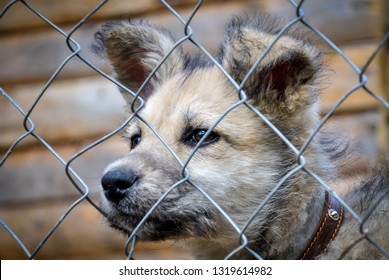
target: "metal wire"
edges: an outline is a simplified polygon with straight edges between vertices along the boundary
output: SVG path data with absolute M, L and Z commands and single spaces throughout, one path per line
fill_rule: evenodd
M 192 11 L 187 21 L 166 1 L 161 0 L 161 4 L 181 22 L 184 34 L 174 45 L 147 77 L 138 90 L 134 92 L 100 69 L 81 54 L 82 46 L 71 36 L 82 26 L 86 23 L 91 16 L 102 8 L 109 0 L 101 1 L 67 33 L 47 18 L 43 14 L 27 1 L 19 1 L 10 1 L 0 12 L 0 24 L 5 13 L 12 13 L 12 6 L 19 2 L 59 34 L 66 38 L 66 45 L 71 52 L 69 56 L 65 58 L 49 78 L 29 109 L 26 113 L 17 102 L 0 87 L 1 95 L 11 106 L 15 107 L 23 118 L 23 127 L 25 132 L 16 139 L 9 147 L 0 161 L 0 169 L 18 145 L 28 137 L 33 137 L 45 147 L 64 168 L 64 172 L 80 196 L 65 210 L 31 253 L 26 247 L 23 241 L 18 237 L 4 220 L 0 220 L 0 224 L 10 235 L 25 253 L 27 258 L 34 259 L 61 224 L 68 216 L 81 202 L 86 201 L 103 215 L 107 215 L 90 197 L 90 188 L 71 165 L 75 161 L 88 151 L 92 151 L 96 147 L 121 131 L 135 118 L 144 123 L 160 141 L 181 167 L 182 178 L 169 187 L 154 204 L 132 232 L 124 245 L 125 253 L 128 259 L 132 259 L 137 245 L 137 235 L 140 229 L 154 211 L 166 198 L 172 191 L 184 184 L 188 185 L 203 195 L 232 227 L 236 232 L 240 245 L 229 253 L 225 258 L 232 258 L 244 249 L 257 259 L 264 259 L 261 255 L 251 249 L 249 245 L 250 241 L 245 233 L 255 219 L 285 182 L 298 172 L 304 172 L 310 176 L 338 199 L 359 225 L 362 237 L 349 247 L 343 254 L 344 255 L 358 243 L 364 240 L 369 242 L 389 258 L 389 252 L 378 243 L 372 239 L 364 227 L 366 222 L 383 198 L 378 199 L 376 203 L 364 217 L 359 216 L 354 209 L 345 203 L 324 180 L 306 165 L 307 161 L 304 154 L 314 138 L 343 102 L 361 88 L 389 110 L 389 102 L 371 90 L 367 85 L 368 78 L 365 74 L 371 63 L 384 45 L 389 43 L 389 31 L 381 40 L 365 64 L 361 69 L 335 44 L 313 25 L 306 21 L 303 9 L 305 1 L 296 2 L 292 0 L 285 0 L 285 5 L 289 5 L 296 10 L 296 17 L 286 23 L 246 75 L 239 85 L 216 59 L 200 42 L 193 38 L 194 32 L 190 25 L 205 1 L 198 1 Z M 297 148 L 264 114 L 248 102 L 248 97 L 243 88 L 248 80 L 281 37 L 297 23 L 303 24 L 340 56 L 354 71 L 358 82 L 351 89 L 344 93 L 321 120 L 315 129 L 305 141 L 301 148 Z M 205 190 L 191 181 L 191 175 L 187 167 L 204 141 L 225 117 L 241 106 L 245 106 L 251 110 L 279 137 L 295 156 L 295 166 L 279 180 L 271 191 L 258 203 L 258 207 L 246 221 L 243 227 L 239 227 L 236 222 L 228 214 Z M 149 122 L 138 114 L 143 107 L 145 103 L 140 94 L 174 50 L 185 42 L 189 42 L 211 62 L 216 66 L 236 90 L 238 101 L 227 108 L 209 129 L 185 161 L 182 161 L 158 131 Z M 35 131 L 35 123 L 30 116 L 55 80 L 69 62 L 77 59 L 133 97 L 130 116 L 112 131 L 76 153 L 67 161 Z

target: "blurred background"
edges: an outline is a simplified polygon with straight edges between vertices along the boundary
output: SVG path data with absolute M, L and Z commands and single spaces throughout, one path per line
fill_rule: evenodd
M 123 101 L 115 86 L 76 57 L 64 66 L 30 114 L 36 126 L 34 132 L 42 137 L 66 162 L 81 150 L 118 127 L 124 118 Z M 66 176 L 64 166 L 35 137 L 29 136 L 18 144 L 7 159 L 0 167 L 0 217 L 24 243 L 28 250 L 33 251 L 67 209 L 79 198 L 80 194 Z M 72 53 L 66 45 L 66 38 L 21 3 L 17 1 L 0 17 L 0 87 L 9 95 L 27 112 L 41 93 L 49 79 L 65 59 Z M 306 0 L 302 6 L 308 22 L 317 28 L 335 44 L 360 68 L 365 64 L 389 26 L 389 0 Z M 347 187 L 357 175 L 363 174 L 370 162 L 375 160 L 377 156 L 388 151 L 388 111 L 364 90 L 357 90 L 336 111 L 329 125 L 349 137 L 351 150 L 349 158 L 342 171 L 342 180 L 333 187 Z M 36 259 L 125 259 L 124 246 L 126 238 L 108 227 L 100 213 L 85 200 L 73 209 L 36 255 Z M 104 22 L 130 18 L 134 20 L 143 19 L 172 31 L 178 39 L 183 36 L 183 24 L 159 1 L 111 0 L 100 9 L 76 30 L 72 36 L 81 46 L 81 55 L 107 73 L 111 73 L 109 65 L 91 53 L 90 48 L 95 30 Z M 295 17 L 295 8 L 286 0 L 253 0 L 233 1 L 209 0 L 204 2 L 191 23 L 195 38 L 211 53 L 215 55 L 223 38 L 224 27 L 232 15 L 247 10 L 255 10 L 272 13 L 287 21 Z M 314 33 L 313 40 L 326 54 L 325 60 L 328 68 L 322 82 L 322 108 L 323 116 L 346 93 L 359 83 L 359 76 L 347 62 Z M 90 198 L 98 204 L 100 187 L 100 179 L 104 169 L 110 162 L 127 152 L 127 147 L 117 135 L 76 158 L 70 165 L 90 188 Z M 95 0 L 32 0 L 27 2 L 49 20 L 67 33 L 101 1 Z M 5 96 L 0 95 L 0 160 L 14 141 L 25 132 L 23 125 L 23 117 Z M 388 57 L 388 43 L 367 69 L 368 87 L 375 92 L 388 100 Z M 170 243 L 157 244 L 139 244 L 134 257 L 141 259 L 184 259 L 192 256 Z M 26 259 L 26 255 L 4 227 L 0 226 L 0 259 Z M 197 2 L 193 0 L 167 1 L 187 20 Z M 183 47 L 191 53 L 197 50 L 187 41 Z M 0 12 L 10 1 L 0 0 Z

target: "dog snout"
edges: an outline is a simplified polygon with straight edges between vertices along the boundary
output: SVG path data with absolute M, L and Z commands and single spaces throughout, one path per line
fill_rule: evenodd
M 101 183 L 105 197 L 109 200 L 116 203 L 120 201 L 125 195 L 126 191 L 133 186 L 138 179 L 135 173 L 129 170 L 112 170 L 104 174 L 102 178 Z

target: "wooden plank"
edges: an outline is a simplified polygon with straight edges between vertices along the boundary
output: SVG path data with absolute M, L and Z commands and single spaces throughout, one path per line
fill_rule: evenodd
M 377 34 L 375 27 L 376 18 L 370 8 L 372 1 L 356 0 L 345 0 L 341 1 L 335 0 L 329 0 L 325 1 L 319 0 L 313 0 L 309 1 L 305 1 L 301 7 L 304 12 L 304 19 L 310 24 L 317 28 L 326 36 L 337 44 L 349 43 L 352 41 L 371 39 Z M 285 18 L 291 19 L 296 17 L 296 10 L 288 1 L 282 0 L 274 0 L 270 1 L 264 1 L 262 10 L 280 15 Z
M 31 6 L 42 14 L 55 24 L 61 26 L 68 24 L 75 24 L 85 16 L 93 9 L 100 4 L 101 0 L 85 0 L 81 1 L 75 0 L 60 1 L 56 0 L 41 0 L 37 1 L 28 1 Z M 127 17 L 153 12 L 163 9 L 164 5 L 159 0 L 144 0 L 140 1 L 134 0 L 129 0 L 125 1 L 119 0 L 110 0 L 93 15 L 89 19 L 93 21 L 100 20 L 105 20 L 110 18 Z M 0 25 L 0 32 L 24 30 L 45 27 L 46 23 L 34 14 L 30 9 L 20 2 L 16 2 L 5 14 Z M 174 8 L 187 5 L 193 6 L 198 1 L 192 0 L 178 0 L 171 4 Z M 4 7 L 8 0 L 0 1 L 0 10 Z M 207 2 L 215 2 L 213 0 Z
M 80 193 L 68 178 L 65 172 L 65 166 L 56 159 L 51 153 L 41 146 L 36 146 L 31 149 L 15 149 L 5 163 L 0 169 L 0 206 L 17 205 L 25 203 L 36 203 L 42 201 L 47 201 L 70 198 L 75 199 L 80 198 Z M 96 195 L 100 193 L 100 180 L 104 170 L 108 164 L 122 156 L 128 152 L 128 147 L 119 137 L 115 137 L 99 145 L 81 156 L 72 162 L 71 167 L 85 183 L 92 195 Z M 66 161 L 85 147 L 94 141 L 90 139 L 78 143 L 59 145 L 54 145 L 53 149 Z M 82 184 L 78 183 L 79 188 L 84 191 Z
M 38 104 L 32 112 L 31 118 L 36 126 L 34 131 L 50 143 L 60 140 L 70 140 L 75 141 L 92 136 L 103 135 L 120 125 L 122 118 L 122 113 L 124 105 L 124 101 L 116 86 L 104 78 L 100 77 L 73 80 L 71 81 L 63 80 L 54 82 L 43 95 Z M 2 113 L 2 117 L 0 121 L 0 147 L 7 147 L 21 135 L 25 132 L 23 125 L 23 117 L 16 109 L 5 97 L 1 96 L 0 103 L 0 109 Z M 4 89 L 27 113 L 44 87 L 44 84 L 29 84 L 29 85 L 9 87 Z M 35 140 L 31 137 L 24 139 L 22 145 L 25 145 Z
M 1 38 L 0 43 L 0 60 L 2 64 L 0 68 L 0 80 L 2 85 L 47 80 L 54 72 L 61 63 L 72 53 L 68 48 L 64 37 L 53 30 L 42 30 L 20 36 L 19 34 L 9 34 Z M 246 7 L 245 2 L 227 3 L 222 6 L 211 5 L 205 9 L 199 11 L 193 23 L 193 28 L 195 31 L 195 38 L 200 40 L 206 48 L 212 49 L 216 49 L 221 40 L 220 36 L 214 36 L 215 29 L 220 31 L 219 34 L 222 34 L 226 22 L 234 12 L 241 11 Z M 83 25 L 74 34 L 73 39 L 77 41 L 81 48 L 80 54 L 98 67 L 107 70 L 107 65 L 90 51 L 90 47 L 93 40 L 93 34 L 103 22 L 98 23 L 90 23 Z M 167 12 L 156 14 L 141 18 L 170 30 L 179 38 L 183 36 L 184 32 L 184 26 L 175 16 Z M 73 78 L 96 74 L 93 70 L 82 63 L 78 58 L 73 58 L 61 72 L 60 78 Z M 192 9 L 185 9 L 180 12 L 184 18 L 188 18 L 191 13 Z M 64 30 L 70 30 L 69 26 Z M 212 26 L 211 30 L 208 26 Z
M 127 239 L 124 235 L 119 234 L 108 226 L 99 212 L 86 202 L 84 202 L 75 207 L 59 227 L 44 245 L 36 256 L 36 259 L 125 259 L 124 248 Z M 74 202 L 70 200 L 63 200 L 55 204 L 49 203 L 31 206 L 27 206 L 20 205 L 14 208 L 9 208 L 0 207 L 0 217 L 15 233 L 22 241 L 30 251 L 33 251 L 67 209 Z M 170 243 L 151 244 L 147 243 L 139 243 L 136 248 L 134 257 L 138 259 L 190 259 L 191 257 L 187 252 L 177 247 Z M 0 225 L 0 259 L 26 259 L 26 256 L 19 246 Z
M 1 38 L 0 43 L 0 59 L 1 63 L 0 72 L 0 77 L 1 85 L 12 84 L 40 81 L 47 81 L 61 65 L 72 53 L 66 45 L 66 38 L 52 29 L 47 31 L 37 31 L 21 36 L 13 34 Z M 69 61 L 59 75 L 60 79 L 73 78 L 94 74 L 94 71 L 88 67 L 76 57 Z M 107 66 L 102 61 L 92 54 L 89 49 L 93 36 L 93 31 L 97 27 L 85 26 L 76 37 L 81 36 L 80 43 L 82 49 L 81 54 L 93 59 L 92 61 L 96 66 L 101 67 Z
M 382 48 L 378 56 L 380 75 L 380 83 L 383 90 L 383 96 L 385 100 L 389 101 L 389 43 L 388 40 Z M 379 144 L 380 150 L 383 154 L 389 154 L 389 111 L 386 107 L 381 110 L 381 116 L 380 123 L 378 131 Z M 388 15 L 389 7 L 389 2 L 385 0 L 376 0 L 376 7 L 375 11 L 379 20 L 378 19 L 377 28 L 380 36 L 377 38 L 384 38 L 385 34 L 389 31 L 389 19 Z
M 344 0 L 340 3 L 336 0 L 323 1 L 319 0 L 312 0 L 304 3 L 303 8 L 308 19 L 313 21 L 314 24 L 321 27 L 326 26 L 328 30 L 336 30 L 349 36 L 371 36 L 374 23 L 374 17 L 370 11 L 368 6 L 373 4 L 369 1 L 355 0 Z M 67 1 L 41 0 L 29 2 L 34 8 L 58 25 L 73 24 L 77 22 L 87 14 L 96 6 L 100 3 L 100 0 L 88 0 L 84 1 L 70 0 Z M 144 15 L 148 13 L 166 10 L 164 6 L 160 1 L 154 0 L 139 1 L 133 0 L 128 1 L 112 0 L 106 3 L 100 10 L 91 17 L 92 21 L 104 20 L 121 17 L 128 17 L 136 15 Z M 8 31 L 35 28 L 45 26 L 45 22 L 40 19 L 21 3 L 17 2 L 4 16 L 0 27 L 0 31 Z M 251 1 L 239 1 L 246 2 L 248 8 L 253 9 L 286 15 L 289 17 L 295 16 L 295 10 L 286 0 L 253 0 Z M 193 0 L 181 0 L 170 3 L 174 8 L 179 8 L 189 6 L 191 10 L 198 1 Z M 221 0 L 209 0 L 202 5 L 202 9 L 210 4 L 217 3 Z M 349 26 L 354 30 L 362 30 L 362 32 L 349 33 Z M 9 1 L 1 1 L 0 9 Z M 225 4 L 232 1 L 223 1 L 224 6 Z M 342 40 L 343 36 L 338 37 Z M 362 21 L 358 19 L 365 19 Z
M 334 53 L 329 53 L 325 58 L 325 64 L 327 68 L 321 80 L 322 94 L 321 106 L 324 114 L 330 110 L 341 97 L 360 84 L 359 75 L 345 60 L 341 55 Z M 336 113 L 350 113 L 370 110 L 379 108 L 381 104 L 363 89 L 358 89 L 349 96 L 336 111 Z M 361 69 L 375 49 L 375 44 L 369 43 L 361 43 L 340 47 L 343 52 L 355 65 Z M 377 94 L 382 96 L 382 90 L 378 82 L 379 72 L 378 65 L 375 59 L 365 73 L 368 80 L 367 87 Z
M 2 36 L 0 42 L 0 59 L 1 63 L 0 72 L 0 80 L 2 84 L 21 83 L 47 80 L 57 68 L 71 53 L 65 43 L 65 38 L 52 29 L 43 29 L 39 31 L 24 32 L 22 37 L 20 33 L 8 33 Z M 304 7 L 307 15 L 307 20 L 337 43 L 369 38 L 373 38 L 375 31 L 373 27 L 375 18 L 369 14 L 369 10 L 354 4 L 356 0 L 342 1 L 342 5 L 336 4 L 336 0 L 326 1 L 315 0 L 316 2 L 309 1 Z M 256 1 L 250 2 L 242 1 L 238 3 L 228 2 L 222 5 L 213 3 L 202 6 L 194 18 L 191 25 L 194 31 L 194 38 L 199 40 L 205 47 L 215 53 L 221 41 L 225 23 L 229 20 L 232 15 L 248 9 L 274 13 L 286 18 L 292 18 L 295 12 L 292 6 L 283 0 L 274 1 Z M 97 66 L 107 70 L 106 65 L 92 54 L 89 49 L 95 31 L 102 22 L 88 22 L 75 31 L 73 38 L 81 45 L 81 54 Z M 184 27 L 172 14 L 164 9 L 157 13 L 145 15 L 141 18 L 164 27 L 180 37 L 182 37 Z M 60 78 L 72 78 L 91 75 L 95 72 L 76 58 L 69 62 L 61 72 Z M 180 14 L 185 18 L 189 18 L 193 7 L 179 9 Z M 64 26 L 64 30 L 70 30 L 73 26 Z M 1 22 L 2 26 L 7 21 L 4 17 Z

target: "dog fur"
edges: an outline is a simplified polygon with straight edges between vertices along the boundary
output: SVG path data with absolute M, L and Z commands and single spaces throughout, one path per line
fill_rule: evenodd
M 299 150 L 319 124 L 318 104 L 318 78 L 322 68 L 321 54 L 295 30 L 289 30 L 273 43 L 281 26 L 275 19 L 261 15 L 253 16 L 243 15 L 232 19 L 226 28 L 225 37 L 216 61 L 238 85 L 244 82 L 241 92 L 214 62 L 202 55 L 191 58 L 185 54 L 174 38 L 164 29 L 142 22 L 115 22 L 104 25 L 95 35 L 94 51 L 105 55 L 111 62 L 116 79 L 124 85 L 121 90 L 131 108 L 139 106 L 140 102 L 134 103 L 134 94 L 138 93 L 145 102 L 128 126 L 124 137 L 130 144 L 130 152 L 108 166 L 103 177 L 102 207 L 113 227 L 130 234 L 145 216 L 149 215 L 136 233 L 139 240 L 148 241 L 174 240 L 191 249 L 197 259 L 222 259 L 239 246 L 239 234 L 203 192 L 222 208 L 239 228 L 243 227 L 262 201 L 288 173 L 299 165 L 300 161 L 296 154 L 260 116 L 265 116 Z M 337 144 L 320 131 L 303 152 L 305 167 L 291 174 L 270 197 L 245 231 L 249 247 L 265 259 L 295 259 L 300 256 L 319 222 L 324 202 L 325 188 L 304 170 L 309 170 L 328 182 L 336 177 L 333 161 L 337 153 Z M 384 169 L 377 171 L 344 197 L 344 201 L 364 220 L 362 234 L 357 220 L 346 210 L 343 224 L 327 252 L 319 257 L 325 259 L 380 259 L 386 256 L 367 240 L 374 240 L 384 248 L 389 250 L 389 195 L 388 164 L 384 164 Z M 249 259 L 254 257 L 247 249 L 242 249 L 231 257 L 239 259 Z M 149 213 L 160 197 L 167 193 L 166 197 Z M 155 71 L 145 85 L 142 83 Z M 270 50 L 263 56 L 266 49 L 273 44 Z M 226 115 L 210 130 L 227 111 Z M 261 55 L 260 63 L 255 65 Z

